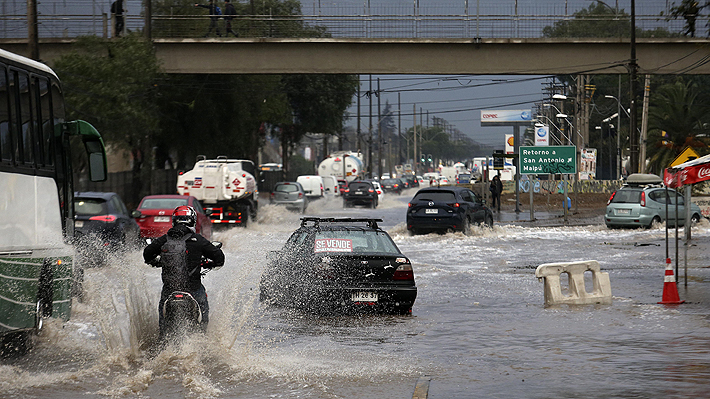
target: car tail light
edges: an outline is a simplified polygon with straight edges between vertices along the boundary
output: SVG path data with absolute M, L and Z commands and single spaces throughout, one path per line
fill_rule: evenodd
M 645 207 L 646 203 L 646 198 L 645 192 L 642 191 L 641 194 L 640 205 L 643 207 Z
M 298 194 L 298 198 L 301 199 L 303 197 L 303 193 L 299 192 Z
M 446 205 L 456 208 L 460 207 L 460 204 L 458 203 L 450 203 Z
M 350 189 L 349 188 L 345 188 L 343 191 L 346 193 L 349 193 L 350 191 Z
M 100 221 L 107 222 L 113 222 L 117 219 L 116 216 L 112 215 L 102 215 L 98 216 L 94 216 L 89 219 L 90 220 Z
M 270 196 L 273 198 L 274 196 L 275 198 L 275 194 L 273 191 Z
M 414 280 L 413 270 L 411 264 L 401 264 L 396 270 L 393 277 L 393 280 Z
M 382 193 L 381 190 L 377 190 L 378 195 Z
M 614 191 L 608 201 L 607 204 L 608 206 L 611 203 L 616 193 L 616 191 Z
M 374 189 L 370 188 L 368 191 L 368 192 L 373 193 L 374 193 Z
M 414 206 L 411 202 L 409 203 L 408 204 L 409 209 L 410 208 Z

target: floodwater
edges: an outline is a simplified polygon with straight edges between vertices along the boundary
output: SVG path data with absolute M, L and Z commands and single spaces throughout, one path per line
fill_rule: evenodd
M 408 236 L 403 223 L 408 195 L 388 197 L 377 210 L 341 208 L 339 200 L 312 204 L 306 214 L 322 216 L 372 216 L 384 218 L 382 225 L 413 263 L 419 294 L 411 316 L 322 317 L 263 305 L 258 300 L 258 282 L 268 251 L 279 249 L 298 224 L 299 215 L 272 206 L 261 206 L 259 224 L 217 231 L 216 238 L 223 242 L 228 263 L 222 268 L 208 273 L 204 280 L 211 306 L 210 325 L 206 336 L 194 336 L 156 353 L 154 345 L 160 284 L 159 270 L 143 264 L 139 251 L 113 260 L 107 267 L 86 270 L 84 303 L 75 303 L 70 322 L 50 321 L 36 341 L 34 349 L 23 357 L 0 360 L 0 398 L 97 398 L 110 397 L 183 398 L 411 398 L 418 378 L 430 378 L 429 398 L 674 398 L 707 397 L 710 390 L 710 223 L 703 221 L 693 229 L 693 244 L 688 251 L 687 288 L 684 283 L 683 249 L 681 245 L 679 291 L 686 304 L 671 306 L 658 305 L 664 286 L 665 230 L 659 227 L 648 230 L 608 230 L 602 225 L 576 227 L 542 227 L 498 225 L 492 230 L 476 229 L 470 237 L 460 234 Z M 613 305 L 544 307 L 543 284 L 534 277 L 535 268 L 542 263 L 596 259 L 610 276 Z

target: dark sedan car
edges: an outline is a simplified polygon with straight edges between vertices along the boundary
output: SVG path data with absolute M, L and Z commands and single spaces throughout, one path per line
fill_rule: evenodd
M 75 235 L 75 244 L 81 259 L 89 265 L 101 265 L 105 262 L 107 253 L 125 249 L 127 245 L 133 245 L 138 243 L 140 230 L 138 224 L 130 215 L 124 203 L 118 194 L 109 192 L 76 192 L 74 196 L 75 219 L 74 223 Z
M 388 179 L 382 179 L 380 183 L 382 187 L 385 192 L 393 192 L 398 194 L 401 194 L 404 188 L 404 183 L 398 178 L 390 178 Z
M 377 226 L 381 219 L 324 218 L 306 217 L 301 219 L 301 227 L 294 232 L 285 244 L 282 250 L 273 252 L 269 256 L 269 262 L 260 280 L 260 298 L 274 304 L 316 312 L 369 312 L 403 314 L 410 313 L 417 295 L 412 266 L 410 260 L 402 254 L 388 234 Z
M 350 182 L 350 183 L 343 193 L 343 206 L 346 208 L 355 205 L 365 205 L 375 209 L 378 204 L 378 193 L 371 181 L 358 180 Z
M 468 234 L 471 224 L 481 224 L 491 227 L 493 226 L 493 218 L 492 211 L 486 206 L 484 201 L 480 199 L 469 188 L 450 186 L 445 187 L 432 187 L 419 190 L 409 204 L 406 217 L 407 230 L 413 234 L 435 231 L 461 231 Z

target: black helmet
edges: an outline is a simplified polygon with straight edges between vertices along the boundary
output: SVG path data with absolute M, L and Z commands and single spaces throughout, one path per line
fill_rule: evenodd
M 174 227 L 178 224 L 183 224 L 189 227 L 196 227 L 196 218 L 197 218 L 195 210 L 192 207 L 183 205 L 184 206 L 178 206 L 174 211 L 172 215 L 172 223 Z

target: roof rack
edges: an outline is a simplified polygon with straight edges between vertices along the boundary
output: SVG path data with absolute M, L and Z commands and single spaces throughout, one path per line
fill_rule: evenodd
M 663 182 L 662 178 L 660 176 L 653 174 L 648 174 L 636 173 L 628 176 L 625 184 L 626 186 L 637 187 L 646 187 L 661 186 Z
M 318 228 L 321 223 L 367 223 L 368 227 L 374 229 L 379 229 L 377 222 L 383 222 L 383 219 L 377 218 L 330 218 L 308 217 L 301 217 L 301 227 L 305 226 L 309 222 L 314 222 L 314 227 Z

